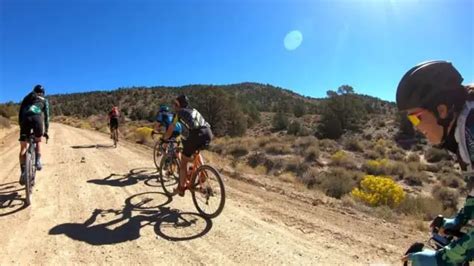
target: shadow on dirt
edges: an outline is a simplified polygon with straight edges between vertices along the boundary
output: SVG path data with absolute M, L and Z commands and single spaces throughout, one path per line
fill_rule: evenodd
M 25 189 L 16 182 L 8 182 L 10 183 L 0 184 L 0 217 L 10 215 L 22 210 L 26 208 L 26 204 L 25 199 L 23 199 L 19 193 Z
M 95 148 L 99 149 L 104 148 L 114 148 L 116 147 L 112 144 L 108 145 L 104 144 L 93 144 L 89 145 L 79 145 L 71 146 L 71 148 L 76 149 L 84 149 Z
M 138 168 L 130 170 L 128 174 L 117 174 L 113 173 L 106 177 L 102 179 L 91 179 L 86 182 L 98 185 L 105 185 L 118 187 L 122 187 L 134 185 L 142 181 L 146 182 L 153 179 L 156 180 L 152 183 L 157 183 L 157 179 L 158 175 L 155 168 Z
M 148 226 L 154 226 L 154 230 L 157 235 L 162 238 L 171 241 L 182 241 L 195 239 L 203 236 L 209 232 L 212 227 L 212 221 L 203 217 L 196 213 L 182 213 L 178 210 L 169 208 L 164 206 L 172 201 L 172 198 L 162 193 L 154 192 L 146 192 L 131 196 L 125 202 L 125 206 L 120 210 L 103 210 L 95 209 L 89 219 L 82 223 L 65 223 L 56 226 L 49 231 L 49 235 L 58 235 L 63 234 L 72 239 L 94 245 L 110 245 L 135 240 L 139 238 L 141 228 Z

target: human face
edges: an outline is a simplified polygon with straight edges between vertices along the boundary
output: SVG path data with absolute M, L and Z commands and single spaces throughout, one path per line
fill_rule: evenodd
M 414 108 L 409 110 L 408 111 L 408 118 L 413 125 L 414 125 L 415 129 L 422 133 L 428 140 L 431 143 L 435 145 L 440 144 L 442 140 L 444 131 L 442 126 L 438 124 L 437 119 L 434 113 L 426 109 L 420 108 Z M 447 113 L 444 105 L 437 108 L 441 118 L 446 117 Z
M 176 112 L 180 110 L 181 109 L 179 105 L 178 101 L 174 100 L 172 103 L 173 108 L 175 111 Z

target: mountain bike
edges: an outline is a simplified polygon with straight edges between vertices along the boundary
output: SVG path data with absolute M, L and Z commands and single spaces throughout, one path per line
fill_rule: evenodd
M 112 132 L 112 136 L 115 149 L 117 146 L 119 136 L 118 135 L 118 129 L 113 129 Z
M 455 230 L 445 229 L 442 235 L 440 232 L 440 228 L 442 227 L 444 218 L 441 214 L 435 218 L 431 224 L 431 233 L 430 237 L 426 243 L 426 246 L 425 243 L 417 242 L 411 245 L 409 249 L 405 253 L 406 256 L 412 253 L 420 252 L 427 247 L 435 250 L 439 250 L 448 245 L 455 240 L 465 236 L 465 233 Z M 464 262 L 459 266 L 469 266 L 469 262 Z M 408 266 L 408 261 L 404 261 L 404 266 Z
M 26 194 L 25 199 L 26 206 L 29 206 L 31 203 L 31 195 L 33 191 L 32 189 L 34 185 L 35 181 L 36 169 L 36 160 L 37 156 L 36 147 L 36 143 L 34 134 L 30 134 L 28 137 L 28 148 L 26 153 L 25 166 L 25 194 Z M 46 136 L 46 144 L 49 138 L 50 137 Z
M 179 142 L 173 139 L 165 141 L 161 139 L 158 148 L 161 152 L 163 156 L 161 158 L 158 169 L 160 182 L 164 191 L 167 195 L 171 195 L 173 193 L 173 189 L 179 182 L 180 158 L 181 147 L 179 147 Z M 165 145 L 167 146 L 165 149 Z
M 188 174 L 186 178 L 185 190 L 190 190 L 193 199 L 193 203 L 200 214 L 207 218 L 216 218 L 222 211 L 225 204 L 225 187 L 219 172 L 211 166 L 206 164 L 201 164 L 200 155 L 200 151 L 197 151 L 194 156 L 192 165 L 188 171 Z M 179 163 L 178 165 L 178 169 L 177 179 L 175 175 L 171 185 L 166 182 L 169 179 L 161 178 L 163 189 L 167 195 L 173 195 L 173 191 L 177 189 L 179 182 Z

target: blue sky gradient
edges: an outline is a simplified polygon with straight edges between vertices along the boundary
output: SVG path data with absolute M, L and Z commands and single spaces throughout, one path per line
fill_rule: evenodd
M 311 1 L 251 0 L 218 0 L 214 1 L 196 0 L 151 1 L 145 0 L 72 0 L 68 1 L 0 0 L 0 102 L 20 100 L 37 83 L 43 84 L 49 94 L 115 89 L 119 87 L 164 85 L 173 86 L 192 84 L 226 84 L 250 81 L 268 83 L 290 89 L 305 96 L 324 97 L 327 90 L 346 84 L 353 85 L 355 91 L 394 101 L 397 84 L 403 73 L 418 62 L 433 59 L 445 59 L 453 62 L 464 77 L 466 83 L 474 82 L 474 1 L 466 0 L 427 1 L 417 0 L 315 0 Z M 286 50 L 283 42 L 286 34 L 293 30 L 299 30 L 303 36 L 302 45 L 292 51 Z

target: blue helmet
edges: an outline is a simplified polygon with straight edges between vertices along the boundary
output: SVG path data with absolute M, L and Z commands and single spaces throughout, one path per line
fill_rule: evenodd
M 163 105 L 160 105 L 159 113 L 160 112 L 169 112 L 170 109 L 169 108 L 167 105 L 161 104 Z

